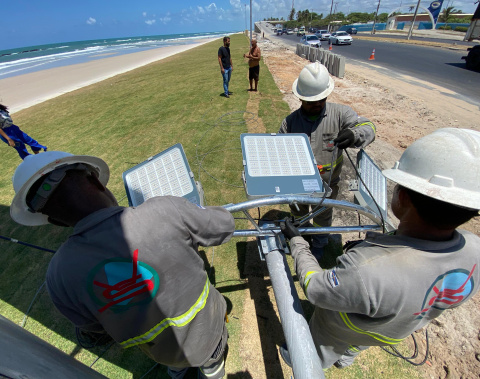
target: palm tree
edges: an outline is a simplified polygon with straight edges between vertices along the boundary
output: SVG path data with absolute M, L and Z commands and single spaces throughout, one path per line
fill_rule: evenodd
M 453 6 L 448 6 L 450 7 L 445 8 L 441 16 L 442 21 L 445 23 L 444 28 L 445 31 L 449 20 L 454 13 L 458 13 L 458 9 L 457 11 Z

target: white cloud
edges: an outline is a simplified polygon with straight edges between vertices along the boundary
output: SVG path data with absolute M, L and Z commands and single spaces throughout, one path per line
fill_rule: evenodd
M 142 14 L 144 18 L 145 17 L 147 16 L 147 12 L 143 12 Z
M 156 20 L 154 19 L 150 20 L 146 20 L 145 23 L 148 25 L 152 25 L 156 23 Z
M 168 13 L 164 16 L 166 17 L 160 17 L 159 20 L 161 22 L 164 24 L 170 23 L 169 22 L 173 19 L 169 16 L 171 16 L 170 12 L 166 12 Z
M 215 3 L 212 3 L 205 8 L 209 11 L 216 11 L 217 9 L 217 7 Z
M 97 22 L 96 19 L 95 19 L 91 17 L 88 19 L 87 19 L 86 23 L 90 25 L 93 25 Z
M 204 14 L 205 12 L 204 8 L 200 6 L 197 6 L 198 11 L 200 14 Z

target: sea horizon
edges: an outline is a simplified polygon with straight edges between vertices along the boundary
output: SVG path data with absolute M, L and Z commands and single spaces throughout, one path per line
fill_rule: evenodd
M 218 38 L 224 35 L 235 33 L 237 31 L 221 31 L 215 32 L 183 33 L 162 35 L 126 37 L 65 42 L 21 47 L 12 49 L 0 50 L 0 80 L 7 78 L 52 68 L 87 62 L 92 60 L 99 59 L 164 47 L 195 43 L 197 39 Z

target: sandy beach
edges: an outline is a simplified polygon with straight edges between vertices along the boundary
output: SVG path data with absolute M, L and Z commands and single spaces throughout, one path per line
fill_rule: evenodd
M 171 46 L 112 57 L 107 57 L 98 60 L 98 54 L 92 53 L 92 58 L 97 58 L 89 62 L 49 69 L 12 77 L 0 80 L 0 103 L 7 105 L 12 114 L 21 110 L 61 95 L 123 73 L 188 50 L 217 39 L 211 38 L 206 38 L 187 45 Z

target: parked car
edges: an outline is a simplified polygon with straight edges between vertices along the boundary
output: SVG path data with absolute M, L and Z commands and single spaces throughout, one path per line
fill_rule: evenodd
M 288 35 L 292 35 L 294 33 L 292 29 L 287 29 L 286 34 Z
M 326 30 L 318 30 L 316 33 L 317 36 L 321 41 L 328 40 L 331 34 Z
M 297 32 L 297 36 L 304 36 L 305 34 L 305 29 L 303 28 L 299 28 Z
M 352 27 L 350 29 L 349 27 L 346 31 L 347 33 L 351 35 L 353 34 L 357 34 L 357 29 Z
M 321 42 L 316 35 L 303 35 L 300 41 L 301 44 L 306 45 L 312 46 L 317 48 L 321 46 Z
M 337 45 L 342 44 L 348 44 L 348 45 L 352 44 L 353 40 L 353 38 L 347 33 L 343 31 L 338 31 L 340 32 L 333 32 L 329 38 L 329 43 Z

